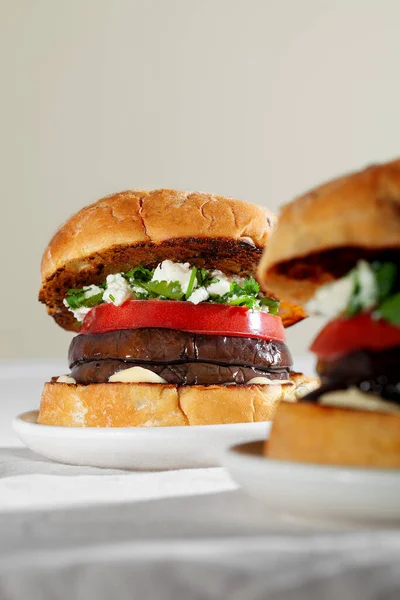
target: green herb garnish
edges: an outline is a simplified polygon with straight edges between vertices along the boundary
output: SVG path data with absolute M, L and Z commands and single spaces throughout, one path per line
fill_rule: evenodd
M 181 300 L 184 296 L 181 286 L 179 282 L 153 281 L 147 282 L 141 282 L 140 284 L 144 289 L 153 294 L 159 297 L 174 300 Z
M 398 293 L 399 286 L 397 265 L 391 262 L 380 262 L 376 261 L 369 264 L 364 261 L 360 261 L 354 269 L 348 273 L 347 278 L 351 278 L 353 285 L 353 289 L 345 311 L 345 313 L 349 318 L 363 312 L 367 312 L 373 310 L 376 315 L 395 325 L 400 325 L 400 293 Z
M 361 288 L 358 276 L 357 275 L 357 270 L 355 269 L 348 275 L 352 279 L 353 285 L 353 291 L 347 306 L 346 311 L 347 316 L 351 317 L 357 314 L 362 310 L 363 306 L 360 297 Z
M 122 275 L 128 282 L 137 285 L 144 282 L 150 282 L 152 278 L 154 273 L 154 269 L 152 270 L 147 268 L 143 266 L 139 266 L 134 268 Z
M 274 298 L 267 297 L 263 297 L 259 299 L 260 301 L 261 306 L 267 306 L 269 310 L 269 313 L 273 315 L 277 315 L 278 313 L 279 308 L 280 304 L 280 301 Z
M 132 286 L 143 289 L 143 292 L 134 291 L 136 298 L 140 299 L 157 298 L 157 297 L 175 300 L 181 300 L 184 295 L 181 286 L 179 282 L 151 281 L 155 271 L 142 266 L 139 266 L 122 275 L 128 282 Z
M 388 297 L 388 296 L 392 290 L 397 278 L 397 266 L 393 263 L 386 263 L 374 262 L 371 266 L 375 273 L 376 282 L 378 287 L 379 300 L 383 300 Z
M 199 287 L 207 287 L 213 283 L 215 283 L 218 281 L 217 278 L 213 277 L 211 273 L 205 269 L 201 268 L 196 270 L 196 275 L 198 286 Z
M 235 281 L 231 285 L 230 292 L 224 296 L 228 305 L 235 306 L 244 306 L 250 309 L 254 309 L 259 306 L 258 298 L 259 286 L 253 277 L 249 277 L 241 285 Z
M 256 310 L 266 306 L 271 314 L 277 314 L 280 302 L 278 300 L 271 298 L 259 296 L 259 285 L 253 277 L 244 280 L 241 285 L 237 282 L 233 282 L 230 287 L 230 291 L 222 296 L 210 295 L 210 301 L 216 303 L 225 304 L 231 306 L 242 306 L 251 309 Z
M 229 306 L 242 306 L 250 309 L 254 309 L 259 306 L 258 305 L 258 299 L 253 296 L 244 295 L 234 298 L 228 298 L 226 302 Z
M 186 300 L 189 298 L 193 290 L 196 278 L 197 272 L 197 268 L 195 267 L 193 267 L 191 273 L 190 279 L 189 282 L 185 296 Z
M 383 318 L 389 322 L 395 325 L 400 326 L 400 292 L 383 301 L 380 305 L 377 312 L 379 316 Z
M 186 293 L 183 292 L 180 282 L 152 281 L 155 270 L 142 266 L 137 266 L 129 271 L 121 274 L 131 288 L 135 298 L 142 300 L 149 299 L 188 300 L 195 289 L 199 287 L 208 288 L 211 284 L 220 281 L 211 272 L 203 268 L 192 267 L 189 281 Z M 246 278 L 241 284 L 235 282 L 231 283 L 229 292 L 221 296 L 212 293 L 206 302 L 217 303 L 232 306 L 241 306 L 258 311 L 263 307 L 268 307 L 270 314 L 277 314 L 279 301 L 274 299 L 260 296 L 260 288 L 254 277 Z M 98 285 L 102 289 L 101 293 L 85 298 L 89 290 L 81 289 L 70 289 L 67 293 L 66 302 L 71 309 L 75 310 L 81 307 L 93 307 L 103 302 L 103 290 L 108 289 L 105 281 Z M 115 303 L 115 298 L 111 293 L 108 298 Z
M 74 310 L 83 307 L 91 308 L 103 302 L 103 292 L 87 297 L 85 296 L 88 290 L 80 289 L 70 289 L 67 293 L 66 298 L 66 302 L 71 309 Z

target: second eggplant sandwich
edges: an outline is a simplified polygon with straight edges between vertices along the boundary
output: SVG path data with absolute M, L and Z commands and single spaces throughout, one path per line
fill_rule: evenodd
M 321 380 L 321 386 L 301 399 L 296 405 L 280 404 L 268 446 L 268 456 L 287 460 L 371 467 L 400 467 L 400 159 L 384 164 L 376 165 L 331 181 L 303 195 L 284 207 L 277 227 L 260 264 L 259 277 L 263 286 L 285 300 L 302 304 L 310 315 L 323 315 L 328 321 L 310 347 L 317 358 L 317 370 Z

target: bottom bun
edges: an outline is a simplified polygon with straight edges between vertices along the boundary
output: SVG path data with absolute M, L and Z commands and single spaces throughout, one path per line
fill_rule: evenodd
M 86 386 L 67 383 L 46 383 L 42 396 L 38 423 L 49 425 L 89 427 L 153 427 L 221 424 L 267 421 L 272 419 L 279 401 L 284 398 L 294 402 L 300 394 L 306 393 L 317 386 L 317 381 L 300 374 L 293 374 L 292 379 L 294 384 L 210 386 L 177 386 L 165 384 L 133 383 L 115 383 L 91 384 Z
M 265 444 L 265 453 L 269 458 L 300 462 L 330 465 L 384 468 L 400 468 L 400 415 L 332 407 L 309 403 L 293 403 L 282 402 L 277 410 L 269 441 Z

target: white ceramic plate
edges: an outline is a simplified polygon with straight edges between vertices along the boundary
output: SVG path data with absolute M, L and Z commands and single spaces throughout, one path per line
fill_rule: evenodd
M 221 453 L 228 446 L 266 437 L 270 427 L 270 422 L 217 425 L 149 428 L 88 428 L 49 426 L 37 424 L 38 411 L 32 411 L 21 414 L 13 420 L 13 427 L 18 437 L 28 448 L 49 459 L 62 463 L 109 468 L 134 469 L 173 469 L 218 466 Z
M 262 455 L 263 443 L 259 441 L 235 446 L 225 450 L 222 460 L 234 479 L 248 494 L 261 500 L 271 513 L 279 513 L 321 522 L 340 521 L 350 523 L 365 522 L 381 524 L 400 521 L 400 471 L 324 466 L 268 459 Z

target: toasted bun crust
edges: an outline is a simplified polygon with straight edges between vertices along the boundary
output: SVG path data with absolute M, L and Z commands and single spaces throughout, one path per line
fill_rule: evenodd
M 70 218 L 55 234 L 44 253 L 41 266 L 42 277 L 44 281 L 52 277 L 59 268 L 69 268 L 74 271 L 81 271 L 89 257 L 109 250 L 114 247 L 128 247 L 150 243 L 157 244 L 168 241 L 185 238 L 226 238 L 239 241 L 243 240 L 251 246 L 260 248 L 264 246 L 275 219 L 273 214 L 258 206 L 230 198 L 197 192 L 192 193 L 165 189 L 150 191 L 126 191 L 108 196 L 81 210 Z
M 307 403 L 292 404 L 282 401 L 277 410 L 269 441 L 265 445 L 265 453 L 269 458 L 300 462 L 334 465 L 383 468 L 400 468 L 400 415 L 374 412 L 366 412 L 344 408 L 336 408 Z
M 266 421 L 272 418 L 280 400 L 285 397 L 293 401 L 300 395 L 308 392 L 318 384 L 315 380 L 296 373 L 293 378 L 296 385 L 204 386 L 186 386 L 179 387 L 166 384 L 145 384 L 117 383 L 93 384 L 85 386 L 63 383 L 46 383 L 43 391 L 38 422 L 42 424 L 51 425 L 89 427 L 154 427 L 215 424 Z
M 359 258 L 370 256 L 374 258 L 381 253 L 400 252 L 400 158 L 389 163 L 371 166 L 363 170 L 338 178 L 316 188 L 283 207 L 278 224 L 259 265 L 259 278 L 262 286 L 285 300 L 302 303 L 308 300 L 319 286 L 342 275 L 341 270 L 351 268 Z
M 73 331 L 80 331 L 73 317 L 62 302 L 68 289 L 98 283 L 104 280 L 108 274 L 124 271 L 141 264 L 153 266 L 165 259 L 180 261 L 189 261 L 197 266 L 220 269 L 226 273 L 255 274 L 264 247 L 275 223 L 275 216 L 267 210 L 255 205 L 230 198 L 197 192 L 193 193 L 162 189 L 151 191 L 127 191 L 112 195 L 84 208 L 70 218 L 55 234 L 44 253 L 41 266 L 42 284 L 39 296 L 40 301 L 46 304 L 47 310 L 62 328 Z M 289 325 L 306 316 L 302 308 L 283 303 L 282 310 L 285 325 Z

